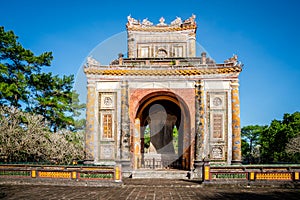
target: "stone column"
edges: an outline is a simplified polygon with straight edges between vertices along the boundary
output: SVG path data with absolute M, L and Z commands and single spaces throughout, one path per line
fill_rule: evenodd
M 195 87 L 195 107 L 196 105 L 195 112 L 195 122 L 196 120 L 195 129 L 196 130 L 195 137 L 195 151 L 194 170 L 192 176 L 193 179 L 202 179 L 203 175 L 203 164 L 204 164 L 203 160 L 204 146 L 203 148 L 204 134 L 204 85 L 203 81 L 198 81 L 196 82 Z
M 137 119 L 135 119 L 134 128 L 134 135 L 133 139 L 134 149 L 134 169 L 138 169 L 140 167 L 141 161 L 141 150 L 140 133 L 140 121 L 137 117 Z
M 130 138 L 130 126 L 129 111 L 128 92 L 128 81 L 123 81 L 121 85 L 121 140 L 120 144 L 121 144 L 120 148 L 121 152 L 120 154 L 121 156 L 121 160 L 126 162 L 127 160 L 128 164 L 127 162 L 128 166 L 130 162 L 130 144 L 129 146 Z M 123 169 L 127 168 L 123 166 Z
M 85 159 L 87 163 L 90 162 L 94 162 L 95 160 L 95 148 L 98 148 L 95 146 L 96 136 L 96 119 L 95 117 L 97 112 L 95 107 L 96 95 L 97 97 L 96 92 L 95 83 L 89 83 L 88 81 L 87 90 L 87 95 L 86 114 L 86 124 L 85 143 L 85 153 L 86 151 Z
M 203 81 L 198 81 L 195 86 L 195 90 L 196 96 L 195 100 L 196 110 L 195 115 L 196 113 L 196 118 L 195 116 L 196 122 L 195 126 L 196 128 L 195 147 L 195 159 L 196 161 L 200 161 L 203 160 L 203 150 L 204 130 L 204 85 Z
M 238 80 L 235 80 L 231 82 L 231 91 L 232 111 L 232 164 L 237 164 L 241 163 L 241 137 L 240 118 L 240 111 L 239 92 L 239 85 Z

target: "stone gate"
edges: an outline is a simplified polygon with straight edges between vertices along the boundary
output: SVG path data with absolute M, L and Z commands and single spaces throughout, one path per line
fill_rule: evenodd
M 113 165 L 118 162 L 125 168 L 130 170 L 157 165 L 167 168 L 174 168 L 192 170 L 196 163 L 208 158 L 211 162 L 228 164 L 241 162 L 240 113 L 238 76 L 242 69 L 242 65 L 237 59 L 236 55 L 217 65 L 204 51 L 200 57 L 196 57 L 196 29 L 195 14 L 189 18 L 183 21 L 178 17 L 169 24 L 166 24 L 164 18 L 160 18 L 159 23 L 155 25 L 147 19 L 140 21 L 128 16 L 127 33 L 128 54 L 125 58 L 122 54 L 108 66 L 103 66 L 89 57 L 84 70 L 87 77 L 86 142 L 85 140 L 86 161 L 97 165 Z M 152 164 L 148 166 L 146 162 L 154 160 Z

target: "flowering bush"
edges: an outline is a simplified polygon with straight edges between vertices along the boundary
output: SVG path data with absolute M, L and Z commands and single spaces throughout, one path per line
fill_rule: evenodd
M 62 130 L 55 132 L 50 131 L 45 120 L 42 116 L 23 112 L 13 107 L 0 106 L 0 161 L 17 162 L 52 162 L 58 164 L 69 164 L 75 159 L 83 159 L 84 155 L 83 146 L 83 132 L 72 132 L 68 130 Z

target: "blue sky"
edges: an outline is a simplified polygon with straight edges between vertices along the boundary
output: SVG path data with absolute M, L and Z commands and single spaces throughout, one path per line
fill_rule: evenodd
M 54 59 L 52 66 L 46 70 L 61 75 L 77 74 L 86 57 L 100 43 L 110 38 L 116 38 L 115 34 L 119 34 L 125 30 L 128 14 L 137 19 L 147 18 L 155 23 L 163 16 L 168 24 L 177 16 L 183 19 L 190 17 L 192 13 L 197 16 L 196 20 L 198 25 L 197 34 L 197 40 L 217 63 L 220 63 L 234 54 L 238 55 L 240 60 L 244 63 L 244 69 L 240 76 L 241 125 L 258 124 L 269 124 L 272 119 L 281 119 L 284 113 L 291 113 L 300 110 L 300 91 L 299 87 L 300 69 L 299 61 L 300 31 L 299 13 L 300 1 L 294 0 L 210 0 L 184 0 L 161 1 L 153 0 L 149 1 L 143 0 L 112 1 L 84 0 L 65 1 L 61 0 L 29 0 L 25 1 L 13 0 L 8 1 L 0 0 L 0 26 L 4 26 L 6 30 L 13 30 L 18 35 L 23 46 L 38 54 L 47 51 L 53 51 Z M 85 80 L 79 76 L 80 86 L 85 87 Z

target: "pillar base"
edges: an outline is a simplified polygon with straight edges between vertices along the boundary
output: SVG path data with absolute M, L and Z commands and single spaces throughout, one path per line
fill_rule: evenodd
M 122 176 L 125 177 L 130 177 L 130 176 L 132 173 L 131 161 L 128 159 L 129 160 L 125 159 L 127 160 L 120 160 L 116 162 L 120 164 L 121 164 L 122 168 Z
M 116 164 L 116 162 L 114 161 L 100 160 L 101 161 L 96 161 L 95 160 L 94 165 L 101 166 L 110 166 L 108 167 L 112 166 L 115 166 Z
M 86 165 L 93 165 L 94 164 L 94 160 L 86 160 L 88 159 L 84 160 L 83 164 Z
M 194 169 L 191 173 L 190 178 L 194 180 L 198 180 L 203 181 L 203 169 L 204 163 L 203 161 L 199 161 L 195 160 L 194 163 Z
M 240 160 L 232 160 L 231 163 L 231 165 L 241 165 L 242 163 L 242 161 Z

